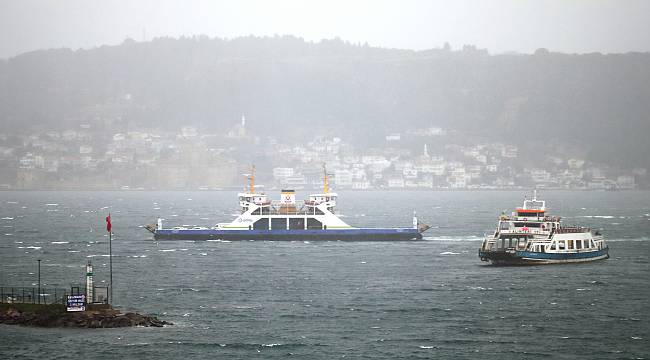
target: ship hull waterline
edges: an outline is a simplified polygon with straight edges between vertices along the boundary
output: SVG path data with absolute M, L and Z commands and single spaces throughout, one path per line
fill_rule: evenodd
M 608 247 L 601 250 L 584 252 L 568 253 L 544 253 L 524 251 L 479 251 L 479 257 L 484 261 L 490 261 L 493 265 L 502 266 L 536 265 L 559 264 L 580 263 L 601 260 L 609 258 Z
M 348 241 L 400 241 L 417 240 L 422 239 L 422 235 L 417 229 L 409 228 L 385 229 L 365 229 L 359 228 L 357 229 L 308 230 L 216 230 L 212 229 L 206 230 L 200 230 L 184 229 L 180 230 L 166 229 L 152 231 L 154 235 L 154 240 L 225 240 L 232 241 L 259 240 L 282 241 L 307 241 L 311 240 Z

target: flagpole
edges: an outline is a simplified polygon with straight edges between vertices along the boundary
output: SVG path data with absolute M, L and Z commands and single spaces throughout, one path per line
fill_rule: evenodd
M 113 284 L 112 263 L 112 231 L 109 231 L 109 263 L 110 283 L 110 304 L 113 304 Z

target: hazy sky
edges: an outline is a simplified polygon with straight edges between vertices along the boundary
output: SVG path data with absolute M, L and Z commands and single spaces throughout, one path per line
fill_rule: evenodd
M 243 35 L 291 34 L 310 40 L 338 37 L 354 42 L 366 42 L 375 46 L 420 49 L 439 47 L 447 40 L 455 49 L 469 43 L 494 53 L 513 51 L 529 53 L 540 47 L 563 52 L 609 52 L 650 51 L 650 0 L 546 0 L 542 1 L 510 0 L 491 1 L 345 0 L 304 1 L 292 0 L 242 0 L 214 1 L 132 0 L 127 1 L 95 0 L 0 0 L 0 59 L 31 50 L 56 47 L 89 48 L 105 44 L 117 44 L 129 37 L 139 40 L 162 36 L 174 36 L 201 34 L 230 38 Z

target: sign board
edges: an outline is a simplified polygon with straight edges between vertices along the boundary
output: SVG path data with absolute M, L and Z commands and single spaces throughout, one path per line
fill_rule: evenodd
M 85 293 L 80 295 L 68 295 L 67 298 L 67 311 L 70 312 L 81 311 L 85 311 L 86 309 L 86 297 Z

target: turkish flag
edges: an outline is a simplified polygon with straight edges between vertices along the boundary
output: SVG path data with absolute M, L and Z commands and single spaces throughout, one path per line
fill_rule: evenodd
M 109 214 L 106 218 L 106 226 L 107 232 L 111 232 L 112 227 L 111 223 L 110 212 Z

